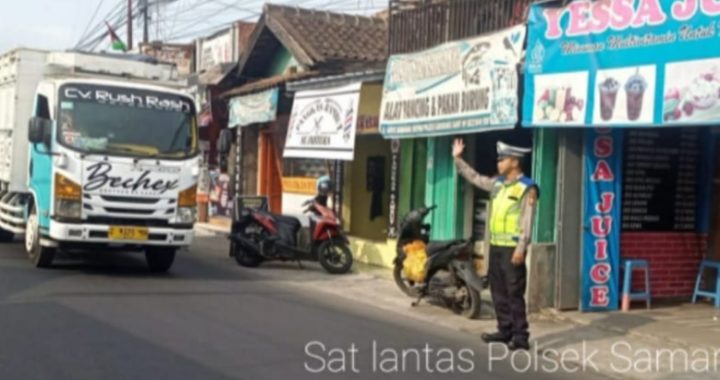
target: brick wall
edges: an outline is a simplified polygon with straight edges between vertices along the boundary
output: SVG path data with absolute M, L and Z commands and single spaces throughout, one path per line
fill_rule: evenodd
M 695 281 L 700 261 L 707 250 L 707 238 L 706 234 L 665 232 L 627 232 L 621 234 L 621 258 L 628 258 L 647 259 L 650 263 L 651 288 L 653 297 L 667 297 L 692 296 Z M 634 273 L 633 284 L 636 289 L 641 289 L 644 280 L 639 272 Z

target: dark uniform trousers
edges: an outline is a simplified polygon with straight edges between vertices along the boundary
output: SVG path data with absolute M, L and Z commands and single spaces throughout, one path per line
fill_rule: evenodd
M 525 263 L 518 266 L 513 265 L 511 261 L 515 247 L 490 246 L 490 251 L 488 276 L 496 315 L 498 323 L 498 331 L 509 338 L 524 339 L 529 338 L 525 299 L 525 295 L 527 280 L 527 271 Z

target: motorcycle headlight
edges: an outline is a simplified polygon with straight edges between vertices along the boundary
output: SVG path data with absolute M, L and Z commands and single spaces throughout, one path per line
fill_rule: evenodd
M 77 200 L 59 199 L 55 199 L 55 214 L 57 217 L 75 219 L 80 219 L 82 215 L 82 206 L 81 201 Z
M 179 207 L 177 214 L 177 222 L 180 224 L 191 224 L 195 222 L 196 218 L 196 207 Z

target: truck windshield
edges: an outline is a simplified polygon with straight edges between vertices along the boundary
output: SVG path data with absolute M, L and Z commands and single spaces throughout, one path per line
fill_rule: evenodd
M 124 155 L 136 157 L 151 157 L 184 158 L 197 154 L 198 137 L 193 104 L 188 98 L 172 94 L 126 88 L 88 85 L 82 85 L 66 85 L 61 88 L 58 124 L 58 139 L 61 144 L 75 150 L 87 153 L 99 153 Z

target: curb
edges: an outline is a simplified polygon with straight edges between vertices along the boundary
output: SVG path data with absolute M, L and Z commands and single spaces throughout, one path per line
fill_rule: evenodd
M 195 222 L 194 229 L 208 233 L 211 233 L 218 236 L 225 236 L 230 233 L 230 230 L 224 227 L 218 226 L 208 223 L 199 223 Z

